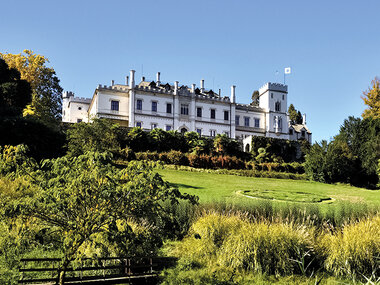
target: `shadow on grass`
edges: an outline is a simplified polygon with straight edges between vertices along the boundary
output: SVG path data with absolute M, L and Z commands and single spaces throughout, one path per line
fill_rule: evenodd
M 204 189 L 204 187 L 201 187 L 184 184 L 178 183 L 170 183 L 171 186 L 180 188 L 193 189 Z

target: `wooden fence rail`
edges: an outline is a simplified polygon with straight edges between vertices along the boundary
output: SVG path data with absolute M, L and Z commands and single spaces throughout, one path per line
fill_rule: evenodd
M 106 284 L 135 283 L 139 280 L 145 279 L 154 278 L 165 268 L 172 266 L 176 263 L 176 258 L 166 257 L 109 257 L 107 258 L 95 258 L 97 259 L 85 258 L 76 262 L 72 262 L 66 272 L 66 275 L 64 280 L 65 284 L 78 284 L 82 283 L 89 284 Z M 55 258 L 31 258 L 29 259 L 21 259 L 21 263 L 19 284 L 28 284 L 41 283 L 58 284 L 58 269 L 61 259 Z

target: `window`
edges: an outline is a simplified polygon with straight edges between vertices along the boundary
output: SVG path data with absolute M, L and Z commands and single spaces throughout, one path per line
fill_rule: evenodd
M 181 115 L 188 115 L 189 113 L 189 108 L 188 104 L 181 104 Z
M 157 124 L 156 123 L 152 123 L 151 126 L 151 128 L 152 130 L 157 128 Z
M 202 117 L 202 108 L 201 107 L 197 107 L 197 117 Z
M 166 113 L 167 113 L 171 114 L 172 112 L 172 104 L 171 103 L 167 103 L 166 106 Z
M 244 117 L 244 125 L 245 127 L 249 127 L 250 125 L 250 118 L 248 117 Z
M 136 109 L 138 110 L 142 110 L 142 100 L 138 99 L 136 102 Z
M 284 100 L 284 95 L 282 95 L 282 100 Z
M 224 120 L 229 120 L 229 112 L 228 111 L 224 111 Z
M 200 129 L 198 129 L 196 130 L 200 137 L 202 134 L 202 130 Z
M 293 129 L 289 129 L 289 135 L 293 135 Z
M 254 120 L 255 124 L 255 128 L 259 128 L 260 126 L 260 119 L 259 118 L 255 118 Z
M 273 93 L 271 93 L 271 97 L 273 100 Z
M 305 137 L 305 131 L 303 129 L 301 132 L 301 136 L 304 137 Z
M 83 122 L 82 121 L 82 119 L 77 119 L 77 123 Z
M 142 123 L 140 122 L 136 122 L 136 127 L 140 127 L 141 128 L 142 127 Z
M 181 128 L 181 134 L 184 135 L 187 131 L 187 129 L 185 128 Z
M 82 110 L 82 107 L 78 107 L 78 110 Z
M 111 100 L 111 110 L 115 111 L 119 111 L 119 101 Z
M 281 112 L 281 102 L 276 102 L 275 105 L 275 111 L 279 112 L 280 110 Z
M 214 130 L 210 130 L 210 135 L 211 137 L 215 137 L 216 135 L 216 131 Z
M 152 101 L 152 112 L 157 112 L 157 102 L 156 101 Z
M 210 112 L 210 117 L 211 119 L 215 119 L 215 109 L 211 109 Z
M 166 131 L 170 131 L 172 129 L 171 125 L 166 125 Z
M 235 118 L 235 125 L 238 126 L 239 126 L 240 122 L 240 116 L 236 115 Z

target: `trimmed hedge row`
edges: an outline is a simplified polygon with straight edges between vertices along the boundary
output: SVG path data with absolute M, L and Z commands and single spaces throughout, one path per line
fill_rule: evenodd
M 166 164 L 189 166 L 194 168 L 209 169 L 218 169 L 241 170 L 255 170 L 255 172 L 277 172 L 293 174 L 304 174 L 304 165 L 296 162 L 290 163 L 256 163 L 251 161 L 247 162 L 234 156 L 213 156 L 202 154 L 200 155 L 183 153 L 179 151 L 173 151 L 160 153 L 154 152 L 136 152 L 134 156 L 128 155 L 138 160 L 145 160 L 162 161 Z
M 230 170 L 226 169 L 213 169 L 195 168 L 188 166 L 168 165 L 164 165 L 164 169 L 169 169 L 185 171 L 196 172 L 201 172 L 219 174 L 224 174 L 231 175 L 248 177 L 271 178 L 281 179 L 302 180 L 307 180 L 306 174 L 301 174 L 289 173 L 269 171 L 249 170 L 244 169 L 238 170 L 234 169 Z

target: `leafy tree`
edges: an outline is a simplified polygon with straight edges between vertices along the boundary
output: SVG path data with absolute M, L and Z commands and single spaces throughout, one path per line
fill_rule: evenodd
M 114 154 L 118 154 L 120 150 L 120 145 L 118 138 L 119 125 L 114 123 L 108 119 L 103 119 L 95 118 L 92 123 L 86 123 L 82 122 L 80 123 L 74 124 L 67 130 L 67 134 L 68 154 L 71 156 L 76 156 L 81 155 L 89 151 L 103 152 L 107 151 Z
M 289 118 L 292 124 L 302 124 L 302 116 L 301 112 L 296 110 L 293 104 L 290 104 L 288 110 Z
M 260 91 L 257 90 L 253 91 L 251 98 L 252 98 L 252 102 L 251 105 L 255 106 L 259 106 L 259 92 Z
M 137 152 L 142 151 L 149 149 L 149 141 L 148 134 L 140 128 L 138 127 L 134 127 L 128 133 L 126 138 L 124 138 L 126 145 L 130 147 L 133 151 Z
M 46 124 L 52 126 L 56 126 L 57 122 L 60 121 L 62 108 L 61 103 L 62 92 L 63 90 L 59 83 L 59 80 L 53 68 L 45 66 L 49 62 L 46 57 L 36 54 L 29 50 L 24 50 L 23 53 L 18 54 L 0 53 L 0 57 L 2 57 L 10 67 L 18 70 L 21 75 L 21 79 L 23 79 L 30 83 L 32 90 L 32 100 L 30 105 L 25 110 L 25 115 L 31 115 L 35 116 L 41 120 Z
M 8 115 L 6 116 L 20 115 L 27 104 L 31 102 L 31 89 L 29 84 L 27 81 L 20 79 L 20 74 L 17 70 L 13 68 L 9 68 L 5 61 L 0 58 L 0 115 Z
M 376 77 L 371 83 L 372 86 L 366 91 L 363 92 L 363 94 L 362 98 L 364 102 L 368 107 L 368 109 L 365 109 L 362 115 L 363 118 L 368 118 L 379 119 L 380 117 L 380 82 L 379 78 Z
M 104 153 L 88 152 L 77 157 L 63 157 L 52 160 L 46 160 L 39 164 L 26 156 L 22 148 L 11 149 L 7 148 L 0 154 L 0 165 L 2 165 L 3 173 L 14 179 L 20 177 L 26 180 L 36 191 L 28 196 L 22 188 L 16 189 L 20 192 L 7 199 L 5 214 L 13 216 L 17 215 L 35 219 L 48 226 L 45 236 L 52 235 L 59 236 L 64 255 L 59 270 L 59 280 L 62 285 L 65 273 L 70 262 L 81 257 L 87 244 L 99 242 L 99 235 L 104 235 L 108 237 L 108 241 L 115 241 L 114 246 L 118 246 L 121 237 L 124 241 L 119 245 L 119 252 L 126 254 L 127 244 L 133 242 L 134 235 L 131 226 L 131 219 L 136 222 L 144 220 L 148 223 L 155 223 L 158 217 L 167 215 L 161 205 L 165 200 L 176 204 L 180 198 L 196 202 L 195 197 L 181 194 L 177 188 L 172 188 L 169 183 L 163 181 L 159 175 L 153 171 L 152 163 L 134 161 L 129 163 L 127 167 L 123 169 L 116 168 L 111 162 L 111 154 Z

